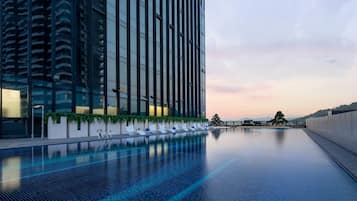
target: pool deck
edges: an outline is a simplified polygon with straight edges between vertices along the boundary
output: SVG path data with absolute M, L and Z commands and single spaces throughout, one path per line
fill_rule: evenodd
M 80 138 L 76 138 L 60 139 L 34 138 L 33 139 L 29 138 L 8 139 L 4 139 L 0 140 L 0 150 L 3 149 L 20 148 L 36 146 L 51 145 L 59 144 L 72 143 L 77 143 L 87 141 L 98 141 L 103 140 L 105 139 L 100 139 L 97 137 L 82 137 Z M 116 135 L 118 136 L 113 136 L 112 139 L 118 139 L 127 138 L 130 136 L 128 135 Z
M 307 129 L 304 129 L 305 133 L 317 144 L 344 170 L 356 181 L 357 181 L 357 155 L 329 140 Z
M 81 142 L 98 141 L 102 141 L 107 139 L 105 138 L 99 138 L 95 136 L 90 136 L 92 137 L 85 137 L 73 138 L 61 139 L 33 138 L 34 139 L 28 138 L 6 139 L 1 139 L 0 142 L 0 150 L 7 149 L 16 148 L 20 148 L 36 146 L 50 145 L 63 144 L 77 143 Z M 114 135 L 109 139 L 124 139 L 131 138 L 146 137 L 142 135 L 134 135 L 122 134 L 120 135 Z M 168 133 L 164 134 L 154 134 L 146 135 L 150 136 L 172 135 L 171 133 Z M 182 134 L 182 132 L 180 133 L 176 133 L 178 134 Z M 198 131 L 196 132 L 200 132 L 202 131 Z M 191 132 L 186 132 L 189 133 Z

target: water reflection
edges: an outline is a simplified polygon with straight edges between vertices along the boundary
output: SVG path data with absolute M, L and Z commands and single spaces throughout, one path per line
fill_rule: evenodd
M 6 191 L 5 192 L 17 190 L 20 188 L 20 182 L 21 168 L 20 170 L 21 162 L 21 158 L 16 156 L 15 157 L 11 157 L 2 159 L 2 171 L 1 173 L 2 177 L 2 181 L 5 181 L 10 180 L 9 182 L 1 183 L 1 187 L 2 191 Z
M 67 155 L 67 145 L 65 144 L 61 144 L 59 145 L 54 145 L 48 146 L 48 157 L 49 159 L 53 158 L 57 158 L 64 157 Z
M 242 129 L 244 134 L 248 134 L 253 133 L 254 130 L 250 128 L 244 128 Z
M 68 191 L 76 186 L 76 181 L 72 181 L 72 177 L 76 177 L 86 175 L 91 177 L 85 179 L 91 181 L 88 188 L 93 188 L 93 192 L 98 188 L 94 184 L 99 177 L 101 185 L 106 186 L 117 186 L 124 185 L 135 182 L 149 174 L 156 172 L 164 166 L 168 165 L 172 166 L 172 162 L 178 158 L 182 159 L 192 160 L 189 155 L 200 153 L 204 158 L 206 147 L 206 135 L 197 135 L 193 136 L 178 136 L 173 139 L 157 138 L 154 140 L 145 140 L 145 138 L 137 138 L 106 141 L 98 141 L 56 145 L 1 151 L 0 158 L 2 160 L 1 181 L 2 191 L 11 191 L 20 189 L 21 185 L 21 192 L 26 192 L 27 195 L 32 194 L 32 187 L 34 184 L 51 186 L 50 183 L 55 183 L 57 179 L 66 183 L 68 177 Z M 175 172 L 169 171 L 172 176 L 175 176 Z M 51 175 L 51 179 L 46 179 L 47 175 Z M 168 180 L 161 176 L 162 180 Z M 78 193 L 83 190 L 78 189 Z
M 206 139 L 206 135 L 182 136 L 178 135 L 170 139 L 166 137 L 121 139 L 48 146 L 7 150 L 0 151 L 1 169 L 1 185 L 0 200 L 47 200 L 51 198 L 55 200 L 167 200 L 178 195 L 183 195 L 182 200 L 354 200 L 357 196 L 357 184 L 337 166 L 300 130 L 288 129 L 284 130 L 268 129 L 249 129 L 248 134 L 241 128 L 234 130 L 220 130 L 216 135 L 210 134 Z
M 281 146 L 282 145 L 283 145 L 285 138 L 286 133 L 286 129 L 284 128 L 279 129 L 281 128 L 277 129 L 275 129 L 275 133 L 276 139 L 277 144 Z
M 215 140 L 219 140 L 219 138 L 221 134 L 221 129 L 216 129 L 212 131 L 211 131 L 213 136 Z

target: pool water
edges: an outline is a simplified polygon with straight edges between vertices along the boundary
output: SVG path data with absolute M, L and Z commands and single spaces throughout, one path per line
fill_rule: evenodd
M 0 150 L 0 200 L 213 200 L 346 200 L 357 200 L 357 183 L 340 168 L 300 129 L 240 129 L 218 130 L 197 135 L 181 136 L 169 139 L 158 139 L 154 141 L 144 141 L 140 138 L 136 139 L 87 142 L 15 149 Z

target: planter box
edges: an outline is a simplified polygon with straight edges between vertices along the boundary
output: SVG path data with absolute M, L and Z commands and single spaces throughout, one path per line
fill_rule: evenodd
M 80 128 L 78 130 L 77 122 L 69 122 L 68 125 L 68 132 L 69 138 L 87 137 L 89 136 L 88 122 L 81 122 Z
M 105 132 L 106 126 L 104 122 L 104 121 L 99 120 L 95 119 L 89 126 L 89 136 L 94 136 L 98 137 L 99 135 L 99 131 L 100 129 L 103 135 Z
M 108 134 L 109 132 L 112 135 L 118 135 L 122 134 L 122 133 L 124 122 L 120 122 L 113 124 L 115 123 L 108 122 L 107 127 Z
M 143 131 L 145 130 L 145 122 L 143 121 L 138 121 L 136 120 L 134 124 L 134 128 L 135 130 L 139 129 Z
M 48 139 L 62 139 L 67 138 L 67 118 L 65 117 L 60 117 L 60 123 L 58 124 L 51 119 L 53 118 L 49 118 L 48 123 Z

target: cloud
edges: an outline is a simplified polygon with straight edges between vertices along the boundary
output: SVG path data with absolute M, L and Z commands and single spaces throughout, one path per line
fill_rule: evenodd
M 326 58 L 325 61 L 326 63 L 331 64 L 336 64 L 337 63 L 337 59 L 333 58 Z
M 234 94 L 241 93 L 242 91 L 242 89 L 238 87 L 233 85 L 231 86 L 215 85 L 209 85 L 207 86 L 208 90 L 212 91 L 216 93 L 223 93 Z
M 274 2 L 257 0 L 228 0 L 223 2 L 212 0 L 207 0 L 206 29 L 207 39 L 206 48 L 207 96 L 207 112 L 220 112 L 223 116 L 235 117 L 271 115 L 275 110 L 282 109 L 289 115 L 295 116 L 314 111 L 323 107 L 347 103 L 357 100 L 357 89 L 353 83 L 357 72 L 357 15 L 355 11 L 357 0 L 274 0 Z
M 207 85 L 207 90 L 210 92 L 217 94 L 239 95 L 248 95 L 253 99 L 266 98 L 270 96 L 266 95 L 262 95 L 262 93 L 268 92 L 273 89 L 272 88 L 269 84 L 265 83 L 260 83 L 259 85 L 241 86 L 237 85 L 232 82 L 224 82 L 226 83 L 216 82 L 218 83 L 209 82 Z
M 260 80 L 276 80 L 287 79 L 293 77 L 309 77 L 313 76 L 324 77 L 333 77 L 339 74 L 341 75 L 349 69 L 354 67 L 356 64 L 355 58 L 357 54 L 356 47 L 350 46 L 345 46 L 338 43 L 332 43 L 328 44 L 298 44 L 284 44 L 274 46 L 258 47 L 223 46 L 211 49 L 208 45 L 207 56 L 207 75 L 211 80 L 215 80 L 221 78 L 222 81 L 233 81 L 238 84 L 260 82 Z

